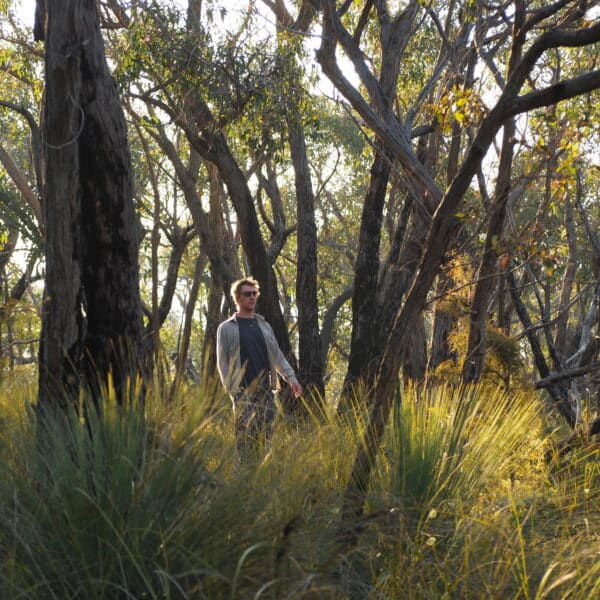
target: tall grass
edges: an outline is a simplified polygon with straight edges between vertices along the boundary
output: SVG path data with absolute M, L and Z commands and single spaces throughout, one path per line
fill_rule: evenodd
M 22 385 L 0 391 L 0 597 L 13 599 L 212 598 L 585 598 L 597 596 L 600 571 L 598 450 L 591 446 L 577 451 L 560 466 L 547 467 L 543 461 L 546 441 L 535 396 L 510 396 L 486 388 L 458 389 L 447 387 L 405 390 L 397 403 L 371 484 L 366 515 L 360 523 L 340 523 L 342 500 L 354 453 L 364 430 L 365 412 L 358 402 L 355 412 L 340 419 L 327 409 L 307 424 L 280 418 L 268 448 L 254 460 L 238 461 L 228 401 L 215 387 L 183 389 L 170 407 L 150 393 L 145 409 L 120 410 L 107 398 L 101 420 L 91 413 L 87 421 L 72 413 L 66 421 L 34 421 L 26 408 L 33 396 L 30 386 Z M 337 535 L 346 526 L 359 528 L 358 544 L 346 547 Z
M 518 395 L 509 395 L 496 388 L 439 386 L 434 388 L 408 389 L 404 398 L 398 397 L 386 441 L 386 465 L 390 480 L 385 485 L 397 500 L 405 505 L 415 505 L 419 511 L 442 508 L 446 502 L 454 502 L 458 498 L 464 503 L 471 505 L 482 495 L 491 495 L 496 485 L 512 481 L 522 473 L 530 472 L 532 461 L 538 460 L 540 417 L 540 404 L 535 398 Z
M 374 517 L 367 539 L 369 547 L 363 551 L 377 577 L 377 587 L 383 597 L 414 598 L 462 597 L 473 598 L 506 598 L 587 597 L 599 586 L 588 570 L 600 559 L 600 528 L 598 460 L 600 454 L 597 447 L 585 448 L 569 457 L 567 468 L 546 467 L 543 459 L 547 441 L 543 436 L 543 420 L 538 399 L 532 395 L 507 393 L 481 386 L 464 388 L 441 386 L 433 388 L 407 390 L 402 399 L 398 396 L 369 500 Z M 576 523 L 588 523 L 586 531 Z

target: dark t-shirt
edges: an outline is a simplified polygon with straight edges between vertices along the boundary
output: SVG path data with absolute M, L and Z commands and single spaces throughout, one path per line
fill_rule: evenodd
M 252 384 L 256 383 L 260 377 L 260 387 L 268 387 L 269 362 L 265 339 L 256 318 L 247 318 L 237 317 L 237 321 L 239 330 L 241 366 L 245 369 L 242 382 L 242 387 L 247 387 Z

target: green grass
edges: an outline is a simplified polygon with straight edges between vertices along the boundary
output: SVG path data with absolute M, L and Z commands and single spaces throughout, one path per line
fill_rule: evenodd
M 340 523 L 343 493 L 364 425 L 364 410 L 355 410 L 338 419 L 332 411 L 301 425 L 281 418 L 269 448 L 255 459 L 239 464 L 228 402 L 216 388 L 182 390 L 170 408 L 150 393 L 145 411 L 120 411 L 106 400 L 103 418 L 84 421 L 72 414 L 66 422 L 47 421 L 36 428 L 27 407 L 36 394 L 31 384 L 19 381 L 0 390 L 0 599 L 88 599 L 387 598 L 591 598 L 600 593 L 600 481 L 598 448 L 580 447 L 559 465 L 547 467 L 542 459 L 548 442 L 535 395 L 505 395 L 491 388 L 408 389 L 398 399 L 371 482 L 366 513 L 358 522 Z M 338 534 L 349 527 L 359 530 L 358 542 L 349 548 Z

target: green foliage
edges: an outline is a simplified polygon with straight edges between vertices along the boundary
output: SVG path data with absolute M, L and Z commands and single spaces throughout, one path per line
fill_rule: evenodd
M 503 393 L 491 387 L 409 389 L 397 407 L 388 431 L 384 451 L 379 461 L 378 477 L 372 481 L 370 499 L 371 516 L 356 555 L 352 557 L 347 574 L 353 585 L 363 585 L 367 573 L 380 595 L 387 598 L 490 597 L 584 597 L 597 589 L 598 568 L 593 556 L 600 546 L 595 530 L 600 522 L 598 503 L 600 484 L 597 461 L 600 451 L 597 446 L 584 448 L 568 460 L 569 468 L 554 473 L 549 483 L 542 458 L 544 446 L 536 402 L 524 395 Z
M 38 415 L 36 433 L 28 423 L 22 433 L 15 463 L 4 479 L 3 496 L 3 522 L 11 524 L 13 544 L 11 558 L 17 565 L 28 548 L 36 548 L 26 571 L 15 571 L 9 584 L 33 597 L 71 597 L 84 581 L 90 598 L 111 597 L 119 588 L 137 596 L 136 590 L 160 588 L 160 579 L 152 574 L 152 566 L 159 562 L 166 544 L 174 543 L 181 516 L 192 510 L 197 498 L 197 478 L 203 474 L 196 459 L 186 451 L 186 440 L 181 440 L 168 457 L 161 452 L 160 438 L 152 439 L 152 431 L 146 426 L 142 412 L 131 410 L 121 417 L 116 407 L 106 404 L 102 420 L 91 414 L 86 426 L 73 413 L 64 421 Z M 8 499 L 12 489 L 14 501 Z
M 115 76 L 122 87 L 127 88 L 135 81 L 145 85 L 149 81 L 174 98 L 180 97 L 182 105 L 191 104 L 185 97 L 190 95 L 201 98 L 211 110 L 215 131 L 227 130 L 235 134 L 242 143 L 255 150 L 265 150 L 273 154 L 281 152 L 286 108 L 292 106 L 296 110 L 307 98 L 298 84 L 298 74 L 302 72 L 302 67 L 296 60 L 295 48 L 288 44 L 274 45 L 249 17 L 235 32 L 212 27 L 210 22 L 191 22 L 174 6 L 153 4 L 122 34 L 115 38 L 113 52 L 116 63 Z
M 0 219 L 1 223 L 10 229 L 15 229 L 19 231 L 24 239 L 30 243 L 30 247 L 35 253 L 40 253 L 43 247 L 43 239 L 34 215 L 30 207 L 22 201 L 10 190 L 4 189 L 2 180 L 0 177 L 0 207 L 3 213 Z

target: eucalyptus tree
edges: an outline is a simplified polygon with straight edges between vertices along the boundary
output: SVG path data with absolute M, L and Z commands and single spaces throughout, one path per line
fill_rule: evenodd
M 410 193 L 429 213 L 426 236 L 421 257 L 412 282 L 390 325 L 389 334 L 368 395 L 373 408 L 367 437 L 357 454 L 347 494 L 346 514 L 360 514 L 378 447 L 397 383 L 401 349 L 413 324 L 422 310 L 450 244 L 455 240 L 460 228 L 456 216 L 488 150 L 507 121 L 520 114 L 596 90 L 600 85 L 600 72 L 591 68 L 570 73 L 558 83 L 547 83 L 543 77 L 535 78 L 539 59 L 556 48 L 590 46 L 600 41 L 600 24 L 589 20 L 580 8 L 580 3 L 566 0 L 543 6 L 527 5 L 517 0 L 509 11 L 502 11 L 495 27 L 510 31 L 502 38 L 505 45 L 505 64 L 512 64 L 502 87 L 475 127 L 473 136 L 468 142 L 450 185 L 443 192 L 435 179 L 435 173 L 420 161 L 410 141 L 418 111 L 432 86 L 439 78 L 439 69 L 432 68 L 417 96 L 417 103 L 407 108 L 391 102 L 381 81 L 381 73 L 375 73 L 372 67 L 386 64 L 387 51 L 413 38 L 419 32 L 417 27 L 403 27 L 411 13 L 434 22 L 439 32 L 439 48 L 450 50 L 479 13 L 495 13 L 497 8 L 477 3 L 458 3 L 447 6 L 456 9 L 456 21 L 451 30 L 440 27 L 440 14 L 436 6 L 411 2 L 393 14 L 387 2 L 366 3 L 362 19 L 349 13 L 351 1 L 338 6 L 334 0 L 324 0 L 320 3 L 323 33 L 318 59 L 326 75 L 397 161 Z M 380 41 L 378 60 L 361 42 L 365 19 L 376 30 Z M 361 82 L 361 88 L 349 80 L 340 67 L 336 52 L 339 47 L 351 62 Z M 483 52 L 499 37 L 495 35 L 486 37 Z M 376 17 L 369 18 L 372 7 Z
M 270 5 L 276 17 L 279 52 L 285 62 L 286 77 L 284 94 L 285 102 L 285 120 L 287 128 L 287 136 L 294 173 L 297 205 L 297 259 L 296 298 L 298 314 L 300 377 L 307 389 L 308 393 L 324 396 L 322 349 L 319 330 L 317 288 L 317 231 L 315 219 L 315 197 L 311 178 L 303 119 L 301 100 L 304 95 L 302 69 L 298 60 L 302 57 L 302 45 L 287 30 L 306 35 L 316 12 L 310 5 L 304 5 L 308 10 L 301 11 L 295 19 L 281 2 L 272 4 L 267 0 L 265 4 Z
M 237 270 L 227 258 L 227 246 L 232 252 L 238 248 L 235 241 L 222 236 L 225 230 L 221 227 L 213 227 L 195 184 L 195 175 L 168 146 L 172 143 L 162 121 L 166 120 L 186 137 L 190 150 L 206 164 L 215 165 L 235 211 L 235 223 L 249 270 L 261 283 L 261 300 L 260 309 L 272 324 L 284 352 L 291 353 L 288 331 L 282 314 L 273 263 L 263 236 L 253 194 L 247 178 L 255 171 L 251 164 L 243 165 L 243 156 L 238 158 L 237 140 L 229 133 L 235 128 L 250 125 L 249 113 L 267 97 L 276 79 L 278 66 L 274 57 L 243 42 L 244 30 L 214 42 L 209 31 L 217 32 L 205 23 L 209 16 L 198 2 L 190 2 L 186 13 L 182 14 L 175 6 L 153 4 L 135 8 L 122 41 L 127 52 L 119 53 L 119 47 L 115 45 L 115 60 L 131 82 L 128 93 L 136 103 L 136 111 L 144 105 L 144 126 L 173 163 L 200 238 L 201 244 L 209 259 L 213 274 L 219 277 L 223 293 L 227 297 L 230 282 L 237 276 Z M 256 143 L 262 143 L 260 134 Z
M 0 204 L 2 211 L 0 218 L 0 380 L 5 366 L 12 370 L 16 365 L 35 360 L 35 342 L 31 334 L 31 318 L 23 319 L 19 316 L 35 314 L 35 310 L 28 301 L 23 300 L 31 282 L 37 278 L 34 269 L 39 260 L 39 248 L 31 247 L 25 265 L 14 259 L 21 240 L 21 231 L 26 231 L 27 222 L 18 209 L 22 207 L 14 195 L 3 189 L 3 185 L 0 177 Z M 28 350 L 29 357 L 24 356 L 23 350 Z
M 81 372 L 87 385 L 97 394 L 112 378 L 118 400 L 123 402 L 134 393 L 142 362 L 142 307 L 139 292 L 138 252 L 140 233 L 133 200 L 133 180 L 125 120 L 119 96 L 107 64 L 95 1 L 39 0 L 36 6 L 36 38 L 45 42 L 45 88 L 42 131 L 44 147 L 44 190 L 43 199 L 46 269 L 42 335 L 39 363 L 39 406 L 45 409 L 66 406 L 78 402 Z

